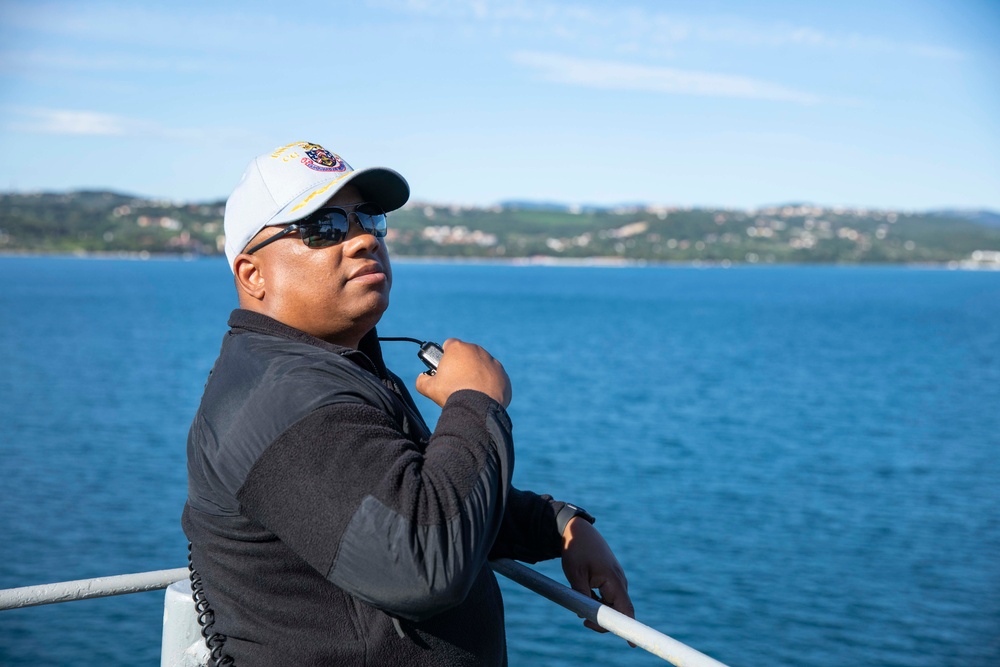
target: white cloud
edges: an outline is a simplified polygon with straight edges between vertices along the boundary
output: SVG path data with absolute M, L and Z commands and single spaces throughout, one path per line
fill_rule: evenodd
M 53 36 L 44 43 L 49 46 L 61 44 L 64 39 L 83 40 L 95 45 L 136 46 L 171 54 L 192 51 L 197 53 L 231 49 L 241 45 L 247 48 L 264 32 L 264 27 L 257 27 L 252 15 L 207 3 L 196 11 L 145 6 L 141 3 L 92 2 L 86 3 L 22 2 L 12 3 L 7 12 L 0 14 L 0 25 L 18 33 Z M 255 18 L 271 18 L 258 13 Z
M 789 102 L 801 104 L 815 104 L 822 101 L 819 96 L 794 90 L 769 82 L 747 77 L 673 68 L 638 65 L 618 62 L 576 58 L 553 54 L 530 52 L 519 52 L 512 57 L 515 62 L 537 70 L 546 81 L 602 89 L 629 90 L 683 95 L 729 97 Z
M 67 110 L 38 109 L 24 111 L 25 120 L 14 123 L 13 127 L 19 131 L 43 134 L 105 136 L 119 136 L 132 133 L 138 123 L 124 117 L 96 112 Z
M 158 71 L 196 72 L 204 66 L 201 62 L 192 58 L 170 57 L 153 58 L 129 53 L 98 53 L 81 49 L 74 51 L 64 49 L 59 51 L 43 50 L 33 50 L 0 52 L 0 71 L 13 72 L 22 72 L 30 70 L 55 70 L 71 72 L 98 71 L 114 72 L 120 71 L 160 72 Z
M 760 48 L 797 47 L 849 53 L 880 53 L 932 59 L 961 60 L 967 56 L 962 51 L 946 46 L 891 40 L 879 34 L 836 34 L 812 27 L 782 23 L 764 23 L 732 16 L 687 16 L 670 14 L 622 4 L 604 6 L 598 11 L 584 5 L 516 0 L 372 0 L 371 4 L 447 21 L 472 21 L 487 24 L 495 31 L 543 33 L 566 42 L 574 41 L 582 45 L 601 43 L 620 51 L 635 51 L 635 44 L 643 44 L 653 56 L 684 43 L 701 43 Z
M 200 141 L 210 138 L 242 136 L 240 131 L 230 128 L 222 130 L 171 128 L 152 121 L 94 111 L 82 110 L 8 107 L 3 115 L 14 117 L 4 124 L 7 129 L 22 133 L 53 135 L 95 136 L 116 137 L 135 137 L 192 141 Z
M 695 39 L 711 43 L 719 43 L 736 46 L 769 47 L 800 46 L 831 51 L 895 54 L 904 56 L 946 60 L 963 60 L 967 55 L 956 49 L 941 46 L 890 40 L 878 35 L 867 35 L 858 33 L 834 34 L 806 26 L 797 26 L 785 24 L 764 25 L 746 21 L 730 19 L 722 22 L 707 20 L 700 21 L 692 34 Z

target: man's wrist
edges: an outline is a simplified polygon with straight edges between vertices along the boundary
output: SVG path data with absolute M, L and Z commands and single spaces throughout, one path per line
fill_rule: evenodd
M 556 516 L 557 529 L 560 536 L 562 536 L 570 520 L 576 517 L 580 517 L 593 525 L 595 518 L 588 512 L 584 509 L 571 503 L 565 503 L 562 509 L 560 509 Z

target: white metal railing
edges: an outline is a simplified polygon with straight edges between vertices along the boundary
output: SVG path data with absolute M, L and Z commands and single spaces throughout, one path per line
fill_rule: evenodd
M 491 562 L 492 569 L 536 593 L 593 622 L 612 633 L 679 667 L 727 667 L 724 664 L 652 628 L 570 588 L 524 565 L 508 559 L 499 559 Z
M 0 610 L 4 610 L 48 604 L 150 591 L 162 589 L 181 579 L 186 579 L 189 573 L 187 568 L 173 569 L 79 580 L 0 590 Z
M 204 664 L 203 659 L 207 652 L 199 633 L 189 588 L 185 585 L 170 586 L 176 582 L 188 582 L 188 568 L 173 569 L 72 581 L 0 590 L 0 611 L 40 605 L 158 590 L 169 587 L 166 600 L 161 666 Z M 523 586 L 678 667 L 727 667 L 724 664 L 648 626 L 555 581 L 520 563 L 507 559 L 499 559 L 490 563 L 493 570 Z

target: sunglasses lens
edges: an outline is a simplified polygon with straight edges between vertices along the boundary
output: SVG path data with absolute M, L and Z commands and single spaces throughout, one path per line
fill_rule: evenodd
M 347 212 L 342 209 L 333 207 L 317 210 L 299 229 L 300 235 L 304 243 L 311 248 L 323 248 L 341 243 L 347 237 L 349 229 L 349 221 Z M 362 228 L 365 232 L 380 238 L 385 237 L 387 230 L 386 215 L 378 205 L 365 203 L 358 206 L 354 211 Z
M 348 228 L 348 220 L 343 211 L 332 209 L 322 209 L 310 219 L 309 224 L 303 225 L 300 232 L 303 241 L 309 248 L 319 248 L 328 247 L 340 243 L 347 236 Z
M 379 238 L 386 236 L 387 227 L 386 216 L 384 212 L 377 204 L 366 203 L 359 206 L 354 210 L 363 229 L 367 232 Z

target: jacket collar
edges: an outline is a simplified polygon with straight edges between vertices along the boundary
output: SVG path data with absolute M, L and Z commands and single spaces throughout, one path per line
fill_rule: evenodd
M 228 323 L 231 328 L 230 334 L 239 334 L 240 330 L 280 337 L 308 344 L 345 357 L 382 379 L 387 378 L 387 373 L 376 331 L 373 327 L 361 340 L 357 350 L 327 342 L 263 314 L 244 309 L 236 309 L 231 313 Z

